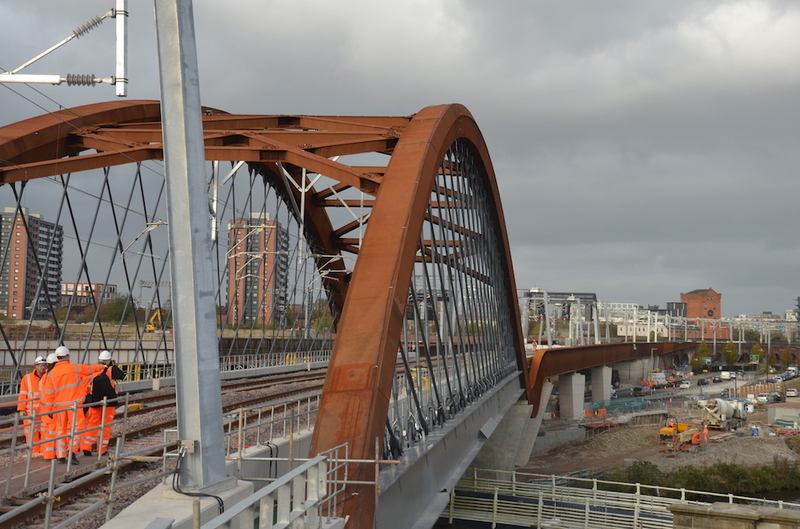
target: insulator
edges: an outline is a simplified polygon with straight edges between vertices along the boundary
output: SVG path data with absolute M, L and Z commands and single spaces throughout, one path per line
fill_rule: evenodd
M 96 16 L 88 22 L 77 29 L 73 32 L 74 37 L 79 37 L 98 26 L 103 21 L 103 17 Z
M 94 74 L 67 74 L 66 81 L 68 86 L 94 86 L 96 83 Z

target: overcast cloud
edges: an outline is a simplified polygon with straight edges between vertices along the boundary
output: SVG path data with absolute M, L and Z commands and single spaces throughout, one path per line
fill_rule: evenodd
M 203 104 L 237 113 L 410 115 L 431 104 L 462 103 L 473 113 L 487 141 L 498 176 L 519 288 L 539 287 L 552 291 L 594 292 L 604 301 L 663 305 L 694 289 L 711 287 L 723 294 L 723 317 L 770 311 L 783 314 L 799 294 L 800 236 L 796 227 L 800 133 L 800 3 L 787 1 L 588 1 L 580 2 L 449 0 L 225 1 L 194 1 Z M 0 0 L 0 68 L 11 70 L 70 34 L 75 28 L 112 7 L 114 1 Z M 112 88 L 37 87 L 46 97 L 16 84 L 13 92 L 0 84 L 0 126 L 52 110 L 114 98 Z M 151 1 L 130 0 L 130 99 L 159 99 L 153 8 Z M 29 68 L 25 73 L 113 73 L 113 23 L 106 24 Z

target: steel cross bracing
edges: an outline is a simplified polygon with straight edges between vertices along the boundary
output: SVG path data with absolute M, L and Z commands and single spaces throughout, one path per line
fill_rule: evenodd
M 313 453 L 348 442 L 353 459 L 402 458 L 435 452 L 430 440 L 460 434 L 463 446 L 448 445 L 448 466 L 436 470 L 441 481 L 429 486 L 432 496 L 459 478 L 458 469 L 469 459 L 504 411 L 521 394 L 524 352 L 511 260 L 497 186 L 486 146 L 472 117 L 459 104 L 427 108 L 408 117 L 296 116 L 232 115 L 206 107 L 202 118 L 207 174 L 192 176 L 207 190 L 218 313 L 218 340 L 221 365 L 257 367 L 263 362 L 303 362 L 322 350 L 333 350 L 314 435 Z M 16 322 L 0 321 L 0 339 L 6 364 L 21 371 L 42 349 L 63 341 L 85 362 L 94 362 L 98 351 L 108 349 L 134 373 L 164 373 L 173 365 L 169 289 L 170 282 L 159 103 L 148 101 L 102 103 L 61 111 L 0 128 L 0 188 L 0 207 L 11 208 L 0 232 L 0 310 Z M 377 516 L 374 485 L 355 485 L 350 492 L 359 493 L 343 505 L 353 527 L 370 527 Z M 351 470 L 354 481 L 374 482 L 374 465 L 359 465 Z M 421 516 L 434 498 L 421 498 L 403 516 Z M 57 295 L 53 287 L 61 281 L 76 284 Z M 429 476 L 409 469 L 404 475 Z M 465 416 L 481 421 L 473 427 Z M 62 237 L 47 235 L 60 228 Z

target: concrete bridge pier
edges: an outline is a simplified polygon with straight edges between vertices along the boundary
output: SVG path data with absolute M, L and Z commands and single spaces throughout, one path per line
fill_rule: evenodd
M 591 376 L 592 388 L 591 399 L 594 401 L 608 401 L 611 397 L 612 375 L 612 368 L 609 366 L 598 366 L 593 368 L 592 367 Z
M 583 416 L 584 404 L 584 395 L 585 391 L 586 377 L 578 372 L 568 374 L 559 376 L 559 411 L 560 417 L 577 419 Z M 609 385 L 610 383 L 610 374 L 609 376 Z
M 495 469 L 507 471 L 512 471 L 516 467 L 527 463 L 533 451 L 534 444 L 538 436 L 545 413 L 546 406 L 542 406 L 536 417 L 531 417 L 533 407 L 523 398 L 511 407 L 473 461 L 470 467 L 481 469 Z M 548 402 L 554 385 L 548 380 L 543 383 L 541 392 L 542 402 Z M 502 473 L 497 476 L 488 476 L 501 479 Z
M 632 385 L 638 385 L 642 380 L 646 379 L 652 368 L 651 367 L 650 358 L 646 359 L 640 359 L 627 361 L 616 364 L 619 373 L 620 379 L 623 383 L 628 383 Z

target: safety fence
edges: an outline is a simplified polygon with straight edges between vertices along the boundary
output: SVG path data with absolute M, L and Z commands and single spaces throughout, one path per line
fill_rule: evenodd
M 10 446 L 0 450 L 0 461 L 7 461 L 7 477 L 4 488 L 4 498 L 37 495 L 34 499 L 0 517 L 0 528 L 4 522 L 41 505 L 45 506 L 44 529 L 63 528 L 100 509 L 106 509 L 106 521 L 111 519 L 115 496 L 121 490 L 148 482 L 155 486 L 160 481 L 167 486 L 179 466 L 175 461 L 181 457 L 177 429 L 167 429 L 161 434 L 161 443 L 149 441 L 143 446 L 136 441 L 125 443 L 129 420 L 127 415 L 129 395 L 115 401 L 107 401 L 106 405 L 120 405 L 115 420 L 107 424 L 116 427 L 121 432 L 108 458 L 97 455 L 88 469 L 84 458 L 78 474 L 69 456 L 65 458 L 65 465 L 52 460 L 47 482 L 34 482 L 30 479 L 35 447 L 65 439 L 71 454 L 73 440 L 85 435 L 98 435 L 106 424 L 102 423 L 99 431 L 82 427 L 79 417 L 86 405 L 74 405 L 68 409 L 54 411 L 54 415 L 70 413 L 70 429 L 67 434 L 31 442 L 17 442 L 31 423 L 36 424 L 37 417 L 18 414 L 0 421 L 0 438 L 10 439 Z M 336 516 L 336 495 L 341 494 L 347 481 L 347 445 L 337 447 L 308 463 L 306 459 L 295 457 L 289 450 L 289 457 L 257 457 L 245 455 L 245 448 L 266 447 L 270 455 L 278 437 L 293 439 L 298 432 L 312 429 L 320 395 L 316 395 L 265 405 L 240 409 L 224 416 L 225 459 L 235 465 L 237 478 L 257 483 L 256 488 L 261 488 L 267 482 L 271 488 L 259 496 L 262 506 L 273 500 L 274 516 L 283 519 L 285 513 L 286 483 L 290 483 L 289 502 L 299 501 L 300 494 L 304 494 L 305 521 L 315 520 L 322 512 L 326 520 Z M 53 509 L 58 506 L 59 499 L 67 490 L 103 476 L 107 481 L 103 494 L 92 501 L 81 500 L 86 506 L 67 520 L 51 521 Z M 153 468 L 145 476 L 123 482 L 119 480 L 121 467 L 127 460 L 160 462 L 159 469 Z M 259 464 L 268 471 L 258 475 L 247 475 L 241 470 L 247 462 Z M 279 465 L 300 466 L 287 474 L 277 476 Z M 289 518 L 295 520 L 298 515 L 295 504 Z M 367 463 L 378 465 L 374 460 Z
M 0 450 L 0 459 L 7 463 L 4 497 L 8 498 L 11 493 L 23 495 L 38 491 L 30 488 L 38 485 L 30 482 L 32 462 L 36 457 L 54 458 L 62 452 L 69 454 L 82 451 L 84 445 L 91 445 L 95 452 L 94 460 L 99 464 L 107 448 L 108 434 L 115 425 L 120 429 L 119 443 L 125 444 L 130 396 L 126 395 L 115 399 L 104 399 L 98 403 L 75 403 L 39 414 L 35 410 L 30 415 L 19 412 L 0 420 L 0 440 L 6 441 L 7 446 Z M 64 457 L 65 470 L 68 475 L 73 467 L 72 457 Z M 99 415 L 99 420 L 91 426 L 87 418 L 90 411 Z M 116 408 L 117 412 L 112 420 L 108 420 L 107 408 Z M 22 400 L 10 403 L 15 410 L 20 403 L 26 405 L 28 401 Z M 22 481 L 12 479 L 22 475 Z
M 223 415 L 225 455 L 229 457 L 234 455 L 241 461 L 243 450 L 251 446 L 269 445 L 275 438 L 293 438 L 296 432 L 312 430 L 322 393 L 317 393 L 306 397 L 240 409 Z
M 667 507 L 674 504 L 706 504 L 722 502 L 795 509 L 800 509 L 800 504 L 734 495 L 606 481 L 598 479 L 474 469 L 462 478 L 450 495 L 450 501 L 442 516 L 452 524 L 456 520 L 490 523 L 492 527 L 500 525 L 570 528 L 600 527 L 656 529 L 673 527 L 672 515 Z
M 202 525 L 202 529 L 219 529 L 233 527 L 285 528 L 292 527 L 315 529 L 325 526 L 330 528 L 334 521 L 340 519 L 338 509 L 348 483 L 348 464 L 356 462 L 347 458 L 348 445 L 344 444 L 334 448 L 311 459 L 300 460 L 302 464 L 277 478 L 267 485 L 229 508 L 217 517 Z M 375 461 L 367 462 L 378 466 Z

